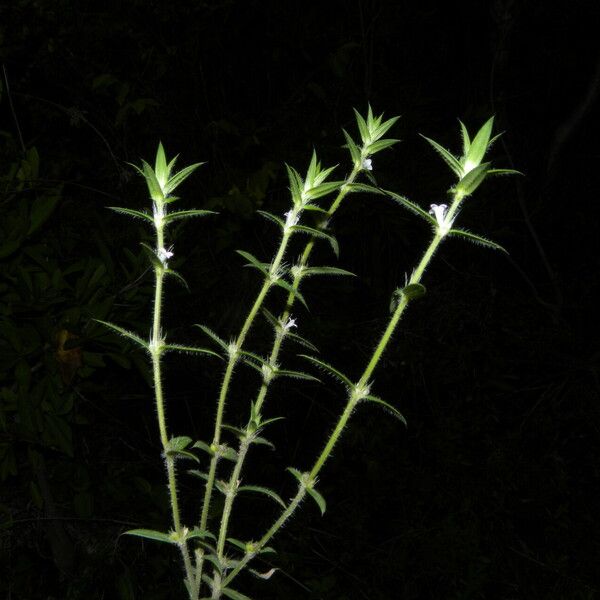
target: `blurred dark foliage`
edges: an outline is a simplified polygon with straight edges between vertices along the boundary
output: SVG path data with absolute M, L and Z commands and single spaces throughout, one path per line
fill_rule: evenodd
M 256 599 L 600 599 L 598 501 L 599 496 L 598 331 L 593 325 L 598 287 L 597 147 L 592 144 L 591 124 L 598 121 L 599 58 L 596 3 L 581 1 L 545 3 L 524 0 L 454 3 L 369 0 L 316 2 L 254 0 L 90 2 L 15 0 L 0 7 L 0 180 L 0 593 L 9 600 L 183 599 L 177 554 L 119 534 L 132 526 L 166 528 L 170 518 L 145 357 L 92 322 L 93 316 L 147 332 L 152 282 L 138 241 L 149 238 L 142 226 L 104 210 L 106 205 L 146 206 L 144 184 L 126 163 L 152 157 L 159 139 L 184 162 L 209 161 L 182 190 L 182 206 L 219 210 L 219 216 L 175 229 L 176 267 L 190 283 L 191 291 L 169 286 L 166 319 L 171 340 L 199 341 L 191 323 L 204 322 L 226 338 L 235 334 L 258 284 L 254 273 L 241 268 L 237 247 L 268 259 L 276 243 L 275 229 L 254 216 L 259 206 L 280 214 L 288 205 L 283 161 L 304 170 L 314 146 L 326 164 L 338 163 L 340 175 L 349 170 L 340 127 L 354 129 L 351 107 L 404 115 L 394 133 L 403 143 L 374 160 L 377 182 L 425 205 L 442 200 L 452 179 L 417 133 L 421 132 L 458 151 L 458 116 L 474 130 L 493 112 L 504 135 L 491 152 L 496 165 L 521 169 L 527 176 L 486 182 L 464 210 L 463 224 L 509 248 L 509 257 L 452 240 L 446 243 L 426 277 L 428 294 L 412 307 L 375 377 L 375 392 L 404 412 L 409 429 L 370 408 L 357 413 L 319 482 L 329 508 L 323 519 L 309 502 L 274 542 L 279 554 L 259 569 L 281 568 L 269 583 L 244 577 L 240 586 Z M 342 249 L 339 265 L 358 274 L 356 281 L 310 280 L 304 290 L 312 312 L 297 310 L 301 332 L 319 346 L 323 357 L 352 375 L 359 373 L 385 322 L 391 293 L 421 253 L 429 232 L 390 201 L 358 195 L 348 198 L 334 225 Z M 295 487 L 283 468 L 309 466 L 341 408 L 344 391 L 329 382 L 324 386 L 275 387 L 268 407 L 289 418 L 273 429 L 279 454 L 257 450 L 246 478 L 290 495 Z M 186 358 L 168 361 L 169 424 L 174 434 L 209 439 L 220 372 L 211 361 Z M 233 522 L 236 538 L 256 538 L 270 523 L 277 510 L 262 500 L 242 499 Z M 245 402 L 258 384 L 254 373 L 239 372 L 229 413 L 246 415 Z M 201 491 L 196 480 L 180 477 L 187 523 L 195 519 Z M 270 330 L 262 323 L 253 331 L 252 350 L 265 351 Z M 268 304 L 275 311 L 283 298 L 274 293 Z M 316 263 L 333 260 L 324 246 Z M 285 364 L 300 366 L 290 347 Z

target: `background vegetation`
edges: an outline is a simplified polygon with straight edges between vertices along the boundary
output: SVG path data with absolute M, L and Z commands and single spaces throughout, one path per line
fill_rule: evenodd
M 145 185 L 125 162 L 152 157 L 159 139 L 185 162 L 209 161 L 182 190 L 184 206 L 219 210 L 221 215 L 178 230 L 175 268 L 186 276 L 192 292 L 170 285 L 165 319 L 177 341 L 196 341 L 193 322 L 203 322 L 227 338 L 236 332 L 259 282 L 233 251 L 240 247 L 267 258 L 275 245 L 274 229 L 253 214 L 259 207 L 281 214 L 289 205 L 283 161 L 303 171 L 315 146 L 324 162 L 348 170 L 340 127 L 353 127 L 352 106 L 403 115 L 394 134 L 404 142 L 373 161 L 377 182 L 427 206 L 443 199 L 451 176 L 417 132 L 457 145 L 457 116 L 474 130 L 493 112 L 504 135 L 492 157 L 527 174 L 482 187 L 464 212 L 465 222 L 509 249 L 510 257 L 449 241 L 427 275 L 428 296 L 412 307 L 376 379 L 377 393 L 400 409 L 408 419 L 407 431 L 375 410 L 359 412 L 320 481 L 329 509 L 323 519 L 309 503 L 277 539 L 276 574 L 269 583 L 245 580 L 251 596 L 278 599 L 599 599 L 599 492 L 599 349 L 593 324 L 598 288 L 596 149 L 592 143 L 600 76 L 595 3 L 515 0 L 453 3 L 365 0 L 314 2 L 252 0 L 91 2 L 15 0 L 0 7 L 0 206 L 0 592 L 9 600 L 182 598 L 176 552 L 118 535 L 132 526 L 162 527 L 170 518 L 145 358 L 90 321 L 92 316 L 146 331 L 152 280 L 139 242 L 150 233 L 105 209 L 105 205 L 146 206 Z M 358 373 L 386 318 L 390 296 L 424 248 L 426 228 L 390 201 L 358 195 L 348 198 L 334 225 L 341 247 L 340 266 L 359 274 L 355 280 L 316 280 L 304 290 L 312 312 L 297 314 L 300 327 L 326 358 L 350 374 Z M 285 465 L 305 466 L 316 454 L 344 399 L 334 386 L 280 387 L 271 405 L 288 418 L 279 429 L 278 451 L 254 460 L 250 478 L 291 494 L 294 483 L 281 474 Z M 175 434 L 209 437 L 218 378 L 211 362 L 190 358 L 167 361 L 168 416 Z M 234 524 L 240 538 L 254 536 L 271 522 L 276 509 L 261 500 L 241 500 Z M 236 379 L 232 414 L 258 382 L 253 372 Z M 201 497 L 197 481 L 182 479 L 186 511 L 193 515 Z M 260 351 L 270 340 L 267 326 L 257 328 L 249 345 Z

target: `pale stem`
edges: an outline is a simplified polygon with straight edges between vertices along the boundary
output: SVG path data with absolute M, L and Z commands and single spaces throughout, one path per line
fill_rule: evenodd
M 279 319 L 279 323 L 286 323 L 290 315 L 302 277 L 301 269 L 296 272 L 292 284 L 293 291 L 289 292 L 285 308 Z M 360 167 L 355 166 L 334 200 L 327 212 L 327 219 L 331 218 L 348 192 L 345 185 L 353 182 L 360 171 Z M 234 469 L 229 480 L 230 490 L 239 478 L 248 449 L 248 443 L 242 440 Z M 235 497 L 234 495 L 226 499 L 219 537 L 219 541 L 223 540 L 223 545 L 226 538 L 229 519 Z M 263 379 L 255 404 L 256 414 L 260 414 L 269 386 L 268 379 Z M 284 335 L 276 335 L 274 341 L 268 364 L 276 365 L 283 340 Z M 315 236 L 311 236 L 305 247 L 299 263 L 300 268 L 306 266 L 316 240 Z M 219 554 L 221 558 L 222 546 Z M 209 471 L 209 481 L 211 475 Z
M 161 353 L 160 346 L 162 342 L 160 335 L 162 306 L 162 292 L 164 277 L 163 269 L 155 268 L 155 291 L 152 336 L 152 348 L 151 355 L 159 431 L 166 464 L 171 509 L 174 529 L 180 539 L 179 546 L 182 553 L 187 580 L 190 584 L 192 600 L 198 597 L 193 571 L 186 540 L 183 539 L 177 490 L 175 463 L 174 458 L 168 454 L 168 437 L 165 414 L 160 357 Z M 164 236 L 162 227 L 157 227 L 156 231 L 157 239 L 157 248 L 162 248 L 164 243 Z
M 314 483 L 318 474 L 329 457 L 358 401 L 356 397 L 351 390 L 346 406 L 326 444 L 311 470 L 308 478 L 310 485 Z M 356 387 L 364 387 L 367 383 L 388 344 L 401 317 L 408 304 L 408 299 L 403 295 L 382 336 L 375 350 Z M 279 518 L 255 546 L 258 551 L 276 534 L 279 529 L 295 511 L 306 492 L 304 486 L 300 486 L 299 492 L 290 503 Z M 409 280 L 409 284 L 419 284 L 424 273 L 443 237 L 437 231 Z M 222 586 L 227 586 L 256 554 L 247 554 L 225 579 Z M 462 196 L 455 195 L 451 206 L 448 212 L 448 218 L 452 219 L 456 213 L 462 200 Z

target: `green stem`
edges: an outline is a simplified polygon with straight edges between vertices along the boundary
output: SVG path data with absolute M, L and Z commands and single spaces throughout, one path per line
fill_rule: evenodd
M 354 392 L 358 388 L 364 388 L 388 344 L 408 304 L 408 299 L 403 295 L 386 328 L 374 352 L 358 383 L 350 393 L 346 406 L 327 442 L 323 450 L 317 459 L 308 476 L 308 484 L 312 485 L 329 457 L 356 405 L 362 398 Z M 277 532 L 280 528 L 292 515 L 306 493 L 305 487 L 301 486 L 297 494 L 287 507 L 279 518 L 255 546 L 259 551 Z M 428 265 L 431 261 L 444 236 L 437 231 L 409 280 L 409 284 L 419 283 Z M 222 586 L 227 586 L 256 554 L 247 554 L 225 579 Z M 462 196 L 456 194 L 447 215 L 448 220 L 453 219 L 462 201 Z
M 151 344 L 151 357 L 153 369 L 153 375 L 158 422 L 160 436 L 166 463 L 171 510 L 174 529 L 181 541 L 179 545 L 183 558 L 186 576 L 190 586 L 190 599 L 194 600 L 199 596 L 195 584 L 194 573 L 189 554 L 188 546 L 183 534 L 181 523 L 177 489 L 175 462 L 173 457 L 168 452 L 168 436 L 166 422 L 161 369 L 161 348 L 163 343 L 160 332 L 161 328 L 162 301 L 164 274 L 164 270 L 158 267 L 155 270 L 155 290 L 153 320 Z M 163 248 L 164 236 L 162 226 L 156 229 L 157 241 L 157 249 Z
M 288 295 L 285 308 L 279 319 L 280 323 L 284 324 L 289 318 L 302 278 L 302 269 L 297 270 L 292 283 L 292 291 Z M 348 192 L 346 185 L 352 183 L 356 178 L 361 169 L 360 166 L 355 166 L 328 210 L 326 220 L 331 218 Z M 230 489 L 238 481 L 249 446 L 247 442 L 241 441 L 236 463 L 229 482 Z M 235 498 L 235 494 L 226 499 L 224 510 L 228 513 L 222 517 L 219 539 L 224 544 L 226 537 L 230 514 Z M 276 365 L 285 335 L 279 332 L 275 337 L 269 359 L 269 365 Z M 262 382 L 255 404 L 255 411 L 259 416 L 268 391 L 270 380 L 265 378 Z M 316 236 L 311 236 L 304 249 L 299 262 L 300 267 L 306 266 L 315 244 Z M 208 476 L 210 481 L 215 479 L 211 468 Z M 247 430 L 247 435 L 251 434 L 251 430 Z
M 218 447 L 220 440 L 225 404 L 234 368 L 248 333 L 261 306 L 268 292 L 273 285 L 272 279 L 267 276 L 258 295 L 246 319 L 231 351 L 219 395 L 213 440 L 213 446 Z M 211 459 L 204 497 L 200 523 L 200 529 L 206 530 L 211 499 L 219 456 L 217 451 Z M 278 251 L 270 267 L 270 273 L 276 274 L 282 262 L 291 234 L 290 229 L 285 229 Z

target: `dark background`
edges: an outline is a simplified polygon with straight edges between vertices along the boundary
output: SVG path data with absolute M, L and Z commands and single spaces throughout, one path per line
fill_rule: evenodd
M 178 555 L 161 545 L 118 536 L 130 527 L 168 528 L 169 510 L 146 358 L 90 320 L 107 319 L 147 335 L 153 282 L 138 241 L 150 238 L 144 226 L 104 209 L 106 205 L 149 207 L 144 183 L 127 163 L 153 159 L 159 138 L 170 156 L 181 152 L 180 164 L 208 161 L 181 189 L 181 206 L 218 210 L 220 215 L 174 227 L 175 266 L 189 281 L 191 293 L 173 283 L 168 286 L 165 318 L 171 340 L 206 344 L 193 323 L 203 322 L 228 339 L 237 333 L 260 282 L 234 251 L 241 247 L 268 261 L 278 243 L 277 230 L 254 213 L 260 207 L 281 215 L 289 207 L 284 161 L 305 172 L 313 146 L 341 178 L 351 169 L 340 128 L 357 135 L 352 108 L 403 116 L 390 134 L 403 142 L 373 158 L 376 182 L 421 204 L 441 203 L 452 182 L 451 174 L 418 133 L 424 133 L 459 153 L 458 117 L 474 132 L 492 113 L 503 136 L 489 155 L 495 165 L 520 169 L 524 175 L 485 182 L 461 213 L 462 225 L 502 243 L 509 256 L 449 239 L 424 277 L 429 293 L 410 309 L 375 375 L 374 392 L 401 409 L 409 428 L 368 406 L 356 413 L 318 484 L 329 505 L 324 518 L 309 501 L 273 542 L 279 553 L 258 568 L 281 568 L 268 583 L 243 575 L 236 587 L 258 599 L 600 599 L 599 546 L 598 330 L 593 327 L 598 289 L 597 136 L 600 60 L 598 3 L 581 1 L 411 2 L 372 0 L 309 2 L 262 0 L 84 2 L 15 0 L 1 8 L 0 169 L 0 595 L 8 600 L 184 598 Z M 357 378 L 387 319 L 390 297 L 421 255 L 430 234 L 424 224 L 387 199 L 357 194 L 346 199 L 333 224 L 342 250 L 338 263 L 323 244 L 313 261 L 353 270 L 357 278 L 310 279 L 303 288 L 311 310 L 296 309 L 300 332 L 319 346 L 322 358 Z M 245 482 L 269 485 L 288 498 L 296 488 L 285 467 L 308 468 L 344 404 L 343 389 L 326 380 L 323 385 L 275 385 L 267 405 L 269 414 L 287 416 L 270 431 L 279 450 L 254 449 Z M 173 434 L 209 439 L 222 365 L 184 356 L 167 359 L 168 423 Z M 239 498 L 231 535 L 257 539 L 277 514 L 277 506 L 261 498 Z M 229 421 L 243 423 L 258 380 L 254 372 L 239 371 L 228 408 Z M 199 481 L 181 474 L 180 487 L 187 524 L 195 520 L 202 490 Z M 272 338 L 262 321 L 253 329 L 247 348 L 264 353 Z M 283 363 L 290 368 L 303 366 L 289 345 Z M 285 296 L 274 291 L 266 304 L 276 312 Z

